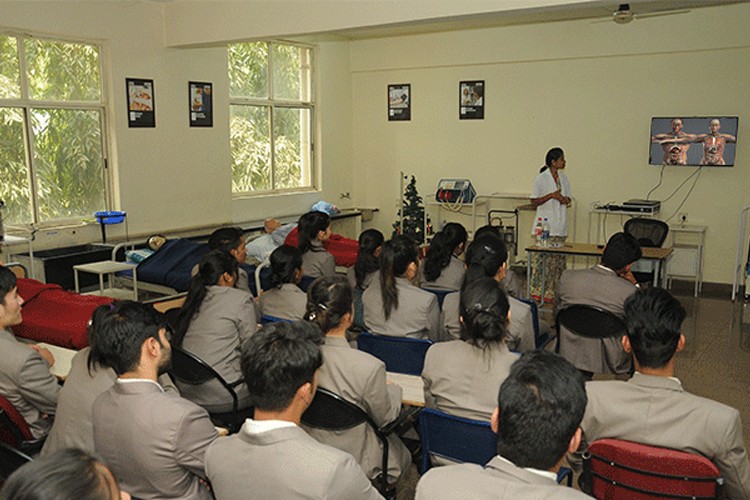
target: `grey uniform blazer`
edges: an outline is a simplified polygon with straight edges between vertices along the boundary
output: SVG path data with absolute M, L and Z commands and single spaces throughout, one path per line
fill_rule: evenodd
M 427 338 L 434 341 L 442 340 L 442 329 L 440 323 L 440 312 L 436 296 L 415 286 L 405 278 L 399 276 L 396 280 L 399 307 L 393 309 L 388 320 L 385 319 L 380 283 L 380 279 L 374 281 L 363 293 L 364 316 L 366 328 L 373 333 L 398 337 Z
M 588 382 L 586 386 L 588 402 L 581 426 L 584 433 L 584 439 L 580 451 L 585 451 L 587 444 L 601 438 L 621 439 L 703 455 L 715 463 L 725 481 L 725 489 L 729 499 L 750 499 L 750 467 L 744 445 L 740 415 L 737 410 L 723 404 L 685 392 L 679 380 L 673 378 L 653 376 L 636 373 L 629 381 L 606 381 Z
M 553 479 L 544 477 L 534 472 L 520 468 L 496 456 L 484 467 L 474 464 L 452 465 L 430 469 L 420 480 L 416 490 L 416 500 L 520 500 L 567 500 L 590 499 L 587 495 L 568 487 L 558 485 Z
M 426 406 L 454 415 L 477 420 L 489 421 L 492 413 L 497 406 L 498 394 L 501 383 L 507 378 L 512 364 L 518 359 L 518 355 L 509 351 L 505 346 L 490 347 L 486 351 L 460 340 L 434 344 L 428 349 L 422 374 Z
M 435 281 L 427 281 L 424 275 L 424 266 L 422 265 L 420 269 L 420 286 L 424 288 L 439 290 L 460 290 L 463 282 L 465 271 L 465 266 L 464 262 L 455 256 L 452 256 L 447 266 L 443 269 L 438 277 Z
M 50 368 L 46 361 L 35 351 L 26 345 L 18 341 L 13 334 L 0 328 L 0 395 L 4 396 L 26 420 L 34 437 L 39 438 L 47 433 L 52 423 L 52 419 L 45 416 L 55 416 L 60 387 L 56 379 L 50 372 Z
M 244 425 L 242 430 L 235 435 L 217 440 L 210 446 L 206 455 L 206 471 L 218 500 L 244 500 L 248 498 L 293 500 L 298 499 L 364 500 L 382 498 L 373 487 L 351 455 L 316 441 L 297 426 L 281 428 L 251 435 Z
M 94 441 L 96 451 L 118 479 L 123 490 L 143 499 L 171 498 L 194 499 L 212 499 L 211 493 L 199 479 L 205 478 L 204 463 L 206 449 L 218 436 L 217 432 L 204 409 L 181 397 L 165 394 L 160 386 L 154 382 L 141 380 L 129 382 L 119 381 L 95 400 L 93 407 Z
M 88 368 L 88 359 L 91 348 L 86 347 L 74 355 L 71 364 L 71 369 L 60 392 L 55 419 L 41 452 L 42 456 L 63 448 L 72 447 L 82 449 L 90 453 L 95 453 L 94 444 L 92 414 L 93 403 L 98 396 L 114 385 L 116 378 L 115 372 L 110 368 L 94 364 L 90 372 Z M 165 390 L 179 396 L 178 391 L 167 374 L 160 376 L 159 381 Z
M 582 304 L 598 306 L 624 319 L 624 301 L 636 291 L 636 286 L 624 279 L 619 277 L 612 271 L 601 266 L 596 266 L 590 269 L 576 270 L 568 270 L 563 273 L 557 288 L 555 299 L 555 310 L 574 304 Z M 631 366 L 631 358 L 622 347 L 620 338 L 596 339 L 584 338 L 573 334 L 564 328 L 560 330 L 560 354 L 579 369 L 597 373 L 627 373 Z
M 530 306 L 508 295 L 510 306 L 511 318 L 506 339 L 506 345 L 515 351 L 524 352 L 536 349 L 533 318 Z M 451 338 L 459 339 L 461 330 L 460 317 L 460 292 L 454 292 L 445 297 L 442 309 L 442 322 L 445 330 Z M 549 328 L 545 323 L 545 327 Z
M 327 336 L 322 347 L 323 364 L 318 373 L 318 386 L 329 390 L 366 411 L 378 427 L 382 427 L 396 419 L 401 410 L 402 391 L 399 386 L 386 383 L 386 373 L 384 363 L 370 355 L 352 348 L 345 338 Z M 379 441 L 370 427 L 365 422 L 359 426 L 345 431 L 328 431 L 314 428 L 304 427 L 311 436 L 321 442 L 351 454 L 362 467 L 366 475 L 371 479 L 376 478 L 382 469 L 382 448 Z M 411 463 L 411 453 L 397 436 L 391 435 L 389 439 L 389 468 L 388 473 L 395 481 Z
M 276 287 L 262 293 L 259 299 L 259 303 L 261 316 L 268 315 L 283 319 L 295 321 L 303 319 L 306 313 L 307 295 L 296 284 L 290 283 L 284 283 L 280 287 Z
M 212 286 L 207 289 L 206 296 L 191 321 L 182 343 L 182 347 L 200 358 L 212 367 L 230 384 L 243 379 L 240 367 L 240 344 L 257 330 L 257 322 L 252 296 L 246 292 L 230 287 Z M 186 398 L 212 411 L 231 411 L 232 399 L 218 381 L 214 380 L 198 386 L 178 383 L 181 394 Z M 240 408 L 248 407 L 250 403 L 246 385 L 243 383 L 235 387 L 240 399 Z
M 366 274 L 363 284 L 363 290 L 366 290 L 374 280 L 377 280 L 379 276 L 379 271 L 377 270 Z M 355 270 L 354 266 L 347 268 L 346 276 L 349 283 L 353 290 L 357 287 L 356 281 L 356 277 Z
M 312 245 L 314 248 L 307 251 L 302 254 L 302 269 L 305 276 L 317 277 L 324 276 L 331 276 L 335 274 L 335 261 L 333 255 L 326 251 L 322 245 L 318 241 L 313 241 Z

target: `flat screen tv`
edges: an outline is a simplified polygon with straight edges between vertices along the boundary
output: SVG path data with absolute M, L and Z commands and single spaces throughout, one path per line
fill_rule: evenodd
M 733 166 L 735 162 L 736 145 L 738 125 L 738 117 L 714 116 L 707 117 L 654 117 L 651 122 L 650 137 L 649 164 L 656 165 L 698 166 L 727 167 Z

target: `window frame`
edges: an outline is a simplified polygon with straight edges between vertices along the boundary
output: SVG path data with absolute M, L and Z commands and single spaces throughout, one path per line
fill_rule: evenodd
M 314 45 L 277 39 L 271 40 L 250 40 L 236 43 L 266 43 L 268 48 L 267 81 L 267 98 L 231 96 L 231 90 L 228 89 L 229 99 L 230 138 L 231 136 L 231 106 L 247 106 L 262 107 L 267 109 L 269 118 L 268 126 L 270 135 L 269 139 L 271 163 L 271 188 L 248 191 L 235 191 L 232 187 L 232 199 L 254 198 L 273 195 L 311 192 L 320 191 L 320 174 L 318 167 L 316 148 L 318 125 L 317 121 L 316 76 L 317 47 Z M 309 125 L 310 129 L 309 133 L 310 143 L 308 153 L 310 159 L 309 168 L 310 184 L 291 188 L 276 188 L 276 161 L 274 123 L 274 112 L 276 108 L 300 110 L 306 110 L 310 113 Z M 309 50 L 309 100 L 305 101 L 301 100 L 277 99 L 273 97 L 274 62 L 273 45 L 283 45 L 303 48 Z
M 19 72 L 20 98 L 0 98 L 0 108 L 19 108 L 23 114 L 23 135 L 26 169 L 30 190 L 31 220 L 17 224 L 8 224 L 8 226 L 59 227 L 82 222 L 91 216 L 68 217 L 44 220 L 40 219 L 38 194 L 37 167 L 34 136 L 31 129 L 32 123 L 31 113 L 33 109 L 48 110 L 68 110 L 95 111 L 99 113 L 102 161 L 102 186 L 104 201 L 104 210 L 112 210 L 112 199 L 113 185 L 109 163 L 109 130 L 107 122 L 109 110 L 104 60 L 105 48 L 99 41 L 40 35 L 28 32 L 18 32 L 10 30 L 0 30 L 0 36 L 16 38 Z M 99 101 L 88 101 L 72 100 L 66 101 L 46 100 L 35 100 L 30 98 L 26 52 L 24 40 L 31 39 L 51 42 L 77 44 L 95 47 L 98 53 L 99 88 L 100 96 Z

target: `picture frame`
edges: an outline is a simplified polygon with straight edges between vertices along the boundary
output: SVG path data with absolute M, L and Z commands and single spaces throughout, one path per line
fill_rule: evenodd
M 154 83 L 153 79 L 126 78 L 126 91 L 128 118 L 128 126 L 132 128 L 155 128 L 155 108 Z
M 411 99 L 410 84 L 389 84 L 387 93 L 388 103 L 388 121 L 410 121 L 411 117 Z
M 485 80 L 474 80 L 472 81 L 459 81 L 459 119 L 463 120 L 484 119 L 485 95 Z
M 199 82 L 189 81 L 188 83 L 189 111 L 188 109 L 190 127 L 212 127 L 213 123 L 212 102 L 212 82 Z

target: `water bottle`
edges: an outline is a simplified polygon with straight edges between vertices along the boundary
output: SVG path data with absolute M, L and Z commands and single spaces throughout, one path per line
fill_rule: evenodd
M 544 247 L 549 247 L 550 226 L 547 218 L 544 218 L 542 226 L 542 246 Z
M 542 241 L 543 229 L 542 218 L 538 216 L 535 226 L 534 230 L 534 234 L 537 246 L 542 246 Z

